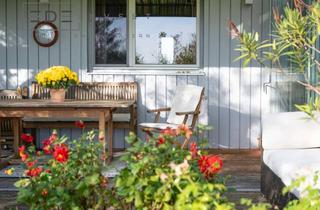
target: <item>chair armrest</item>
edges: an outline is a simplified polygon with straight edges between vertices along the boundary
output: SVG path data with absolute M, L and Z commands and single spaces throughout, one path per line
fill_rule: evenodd
M 156 113 L 155 120 L 154 118 L 154 123 L 158 123 L 160 118 L 160 114 L 161 112 L 165 112 L 165 111 L 167 112 L 171 110 L 171 108 L 167 107 L 165 108 L 161 108 L 149 110 L 147 110 L 147 113 Z
M 176 115 L 180 116 L 184 115 L 185 116 L 183 122 L 183 124 L 186 124 L 188 119 L 189 115 L 199 115 L 200 113 L 200 111 L 191 111 L 187 112 L 176 112 Z
M 167 107 L 165 108 L 151 109 L 147 110 L 148 113 L 161 112 L 167 111 L 165 112 L 167 112 L 171 110 L 171 108 Z
M 199 110 L 198 112 L 194 111 L 190 111 L 188 112 L 176 112 L 176 115 L 189 115 L 200 114 Z

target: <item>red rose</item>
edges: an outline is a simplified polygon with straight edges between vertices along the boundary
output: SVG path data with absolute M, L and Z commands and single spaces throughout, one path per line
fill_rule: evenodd
M 199 168 L 202 174 L 203 173 L 206 177 L 210 177 L 214 175 L 219 172 L 222 168 L 222 161 L 220 157 L 215 155 L 211 155 L 207 156 L 203 155 L 203 157 L 202 155 L 198 161 Z
M 54 143 L 54 142 L 57 138 L 57 133 L 55 132 L 53 132 L 51 136 L 50 136 L 48 140 L 50 143 L 50 144 Z
M 183 135 L 188 139 L 190 139 L 191 135 L 192 137 L 192 132 L 187 125 L 183 124 L 179 126 L 177 132 L 178 135 Z
M 216 155 L 211 155 L 210 157 L 209 155 L 207 162 L 208 160 L 208 170 L 210 174 L 215 174 L 219 172 L 222 168 L 222 161 L 220 157 Z
M 25 148 L 24 144 L 23 146 L 19 147 L 19 156 L 20 156 L 22 161 L 25 162 L 27 159 L 28 158 L 28 154 L 25 153 L 26 146 Z
M 29 134 L 22 134 L 21 137 L 21 139 L 27 143 L 32 143 L 33 141 L 33 137 Z
M 31 168 L 35 165 L 36 161 L 29 161 L 31 162 L 27 162 L 26 164 L 28 168 Z
M 173 129 L 169 127 L 165 128 L 167 129 L 160 130 L 162 131 L 160 133 L 165 135 L 172 136 L 176 136 L 177 134 L 177 130 L 175 129 Z
M 46 154 L 51 154 L 52 152 L 51 141 L 52 140 L 49 139 L 45 140 L 42 142 L 43 146 L 43 152 Z
M 36 177 L 40 175 L 42 171 L 42 168 L 38 167 L 36 168 L 29 169 L 26 171 L 26 175 L 32 177 Z
M 68 159 L 68 147 L 65 145 L 56 145 L 54 149 L 53 156 L 55 159 L 57 161 L 61 163 L 66 162 Z
M 198 152 L 197 145 L 195 142 L 192 142 L 190 145 L 190 151 L 193 159 L 197 157 L 198 156 Z
M 75 126 L 81 129 L 84 129 L 85 127 L 85 125 L 83 121 L 81 120 L 75 122 Z
M 157 144 L 160 145 L 165 143 L 165 138 L 163 136 L 159 136 L 158 139 Z

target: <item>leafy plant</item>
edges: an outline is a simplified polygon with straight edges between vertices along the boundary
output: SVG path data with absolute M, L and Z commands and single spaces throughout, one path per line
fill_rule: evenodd
M 15 185 L 19 190 L 18 197 L 18 201 L 27 205 L 32 209 L 103 209 L 107 206 L 112 206 L 116 201 L 112 195 L 112 191 L 107 187 L 109 181 L 102 173 L 104 166 L 101 156 L 102 147 L 98 142 L 94 140 L 94 130 L 84 134 L 77 140 L 72 141 L 70 145 L 66 144 L 67 138 L 63 137 L 59 138 L 56 133 L 53 133 L 50 138 L 44 141 L 44 152 L 51 157 L 47 163 L 39 164 L 43 152 L 36 152 L 34 144 L 29 140 L 33 138 L 29 135 L 22 135 L 26 145 L 19 148 L 20 154 L 26 168 L 25 174 L 30 177 L 18 181 Z
M 227 189 L 224 185 L 224 181 L 218 173 L 221 169 L 222 165 L 221 159 L 218 156 L 208 155 L 199 150 L 193 141 L 190 145 L 189 150 L 184 149 L 182 145 L 186 145 L 190 138 L 192 133 L 186 126 L 180 126 L 177 130 L 169 129 L 165 129 L 159 134 L 151 134 L 147 142 L 140 140 L 132 133 L 126 140 L 131 146 L 123 159 L 127 163 L 128 167 L 122 170 L 116 180 L 116 190 L 117 194 L 123 202 L 123 207 L 128 207 L 132 205 L 137 209 L 204 209 L 232 209 L 234 206 L 226 200 L 223 194 Z M 178 140 L 182 138 L 184 142 Z

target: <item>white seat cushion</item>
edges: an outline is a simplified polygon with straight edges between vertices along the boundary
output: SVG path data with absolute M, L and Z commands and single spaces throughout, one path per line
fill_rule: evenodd
M 178 86 L 175 93 L 171 107 L 171 110 L 169 114 L 167 119 L 167 123 L 172 124 L 182 124 L 185 116 L 180 116 L 176 115 L 176 112 L 190 112 L 195 111 L 197 106 L 199 103 L 201 99 L 201 94 L 203 90 L 203 87 L 192 85 L 184 85 L 182 86 Z M 189 116 L 187 123 L 187 125 L 191 126 L 193 116 Z
M 72 118 L 24 118 L 23 121 L 30 122 L 74 122 L 80 120 L 81 120 L 84 122 L 94 122 L 94 121 L 98 122 L 98 118 L 78 118 L 74 117 Z M 114 113 L 113 116 L 113 121 L 116 122 L 130 122 L 130 114 L 128 113 Z
M 262 147 L 265 149 L 290 149 L 309 148 L 313 148 L 320 147 L 320 126 L 319 122 L 317 122 L 309 118 L 305 113 L 301 112 L 286 112 L 284 113 L 277 113 L 269 114 L 263 117 L 262 124 Z
M 177 129 L 179 125 L 166 123 L 143 123 L 139 124 L 139 126 L 144 127 L 157 129 L 162 130 L 168 128 L 168 127 L 172 129 Z
M 301 187 L 294 190 L 293 193 L 299 198 L 304 196 L 303 189 L 309 185 L 314 186 L 313 178 L 316 171 L 320 171 L 320 149 L 319 148 L 315 149 L 291 149 L 283 150 L 285 149 L 279 150 L 265 150 L 263 154 L 263 161 L 282 181 L 287 187 L 295 180 L 302 176 L 306 176 L 306 180 Z M 320 188 L 320 183 L 314 187 Z

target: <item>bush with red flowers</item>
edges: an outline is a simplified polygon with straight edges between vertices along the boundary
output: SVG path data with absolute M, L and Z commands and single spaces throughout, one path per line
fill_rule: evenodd
M 151 209 L 155 210 L 166 209 L 233 209 L 234 205 L 226 200 L 224 193 L 227 189 L 225 187 L 223 178 L 219 173 L 222 168 L 222 162 L 219 156 L 209 155 L 205 154 L 193 139 L 193 133 L 186 125 L 182 125 L 175 129 L 166 128 L 159 133 L 149 133 L 150 137 L 148 141 L 142 141 L 132 134 L 127 138 L 127 142 L 132 146 L 128 148 L 128 152 L 123 158 L 127 165 L 116 178 L 115 190 L 122 203 L 122 207 L 128 207 L 133 206 L 137 209 Z M 201 138 L 203 131 L 208 128 L 204 126 L 200 126 L 200 131 L 197 136 Z M 199 140 L 199 145 L 202 145 L 201 140 Z M 190 148 L 183 148 L 188 145 Z
M 59 138 L 55 132 L 47 139 L 43 141 L 43 152 L 36 151 L 34 146 L 31 140 L 31 136 L 27 134 L 21 135 L 25 144 L 19 148 L 19 154 L 26 167 L 25 174 L 28 178 L 20 179 L 15 185 L 19 188 L 18 199 L 19 202 L 27 205 L 32 209 L 104 209 L 105 206 L 115 206 L 111 190 L 107 186 L 109 182 L 102 173 L 105 167 L 101 159 L 101 154 L 102 148 L 99 142 L 94 140 L 95 136 L 94 131 L 82 134 L 81 139 L 75 140 L 68 144 L 66 137 Z

